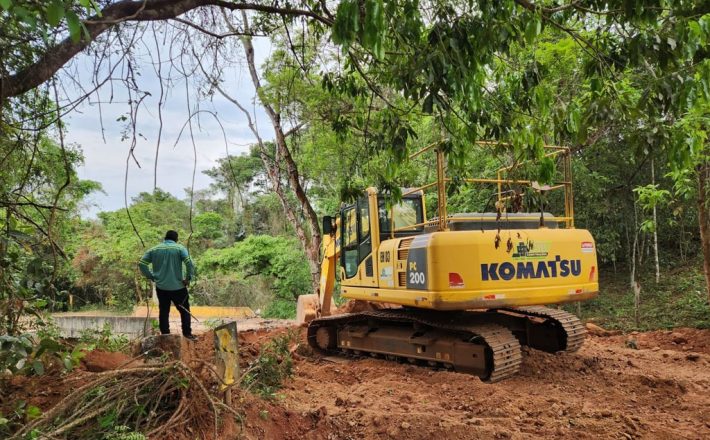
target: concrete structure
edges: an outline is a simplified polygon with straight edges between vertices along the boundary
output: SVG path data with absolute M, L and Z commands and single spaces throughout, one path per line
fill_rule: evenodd
M 53 320 L 60 330 L 63 337 L 79 338 L 83 331 L 90 330 L 101 331 L 107 323 L 113 334 L 122 334 L 132 338 L 143 337 L 152 333 L 151 320 L 144 317 L 87 315 L 83 314 L 79 315 L 69 313 L 65 314 L 57 314 L 53 315 Z
M 136 306 L 133 311 L 122 314 L 113 311 L 105 310 L 56 313 L 52 315 L 53 321 L 58 327 L 63 337 L 79 338 L 84 330 L 101 331 L 107 322 L 113 334 L 123 334 L 133 339 L 151 335 L 157 332 L 153 323 L 157 326 L 158 313 L 157 306 L 148 309 L 144 306 Z M 234 320 L 240 322 L 239 331 L 295 325 L 295 321 L 274 319 L 269 320 L 256 317 L 253 311 L 246 307 L 226 307 L 194 306 L 190 308 L 194 318 L 192 324 L 193 334 L 200 334 L 226 322 Z M 181 325 L 178 312 L 175 307 L 171 307 L 170 322 L 170 329 L 173 334 L 180 334 Z

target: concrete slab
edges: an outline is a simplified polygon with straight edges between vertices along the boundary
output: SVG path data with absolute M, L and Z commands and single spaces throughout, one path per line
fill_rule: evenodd
M 134 316 L 117 314 L 111 315 L 109 311 L 56 313 L 51 316 L 58 327 L 63 337 L 80 338 L 82 331 L 88 330 L 101 331 L 107 322 L 113 334 L 124 334 L 132 339 L 152 335 L 155 331 L 152 323 L 158 319 L 156 309 L 155 314 L 151 312 L 147 319 L 145 314 L 141 316 Z M 243 331 L 293 326 L 297 323 L 293 320 L 269 319 L 239 316 L 231 317 L 225 315 L 224 311 L 217 310 L 214 317 L 200 317 L 198 321 L 193 318 L 192 325 L 193 334 L 200 334 L 208 331 L 219 325 L 233 320 L 237 322 L 239 332 Z M 179 317 L 171 315 L 169 321 L 170 330 L 172 334 L 181 334 L 181 323 Z M 144 307 L 143 313 L 147 312 Z
M 125 335 L 132 338 L 142 337 L 152 333 L 151 322 L 144 317 L 120 316 L 102 316 L 80 315 L 76 316 L 68 315 L 53 315 L 53 319 L 63 337 L 77 338 L 81 336 L 83 331 L 91 330 L 98 331 L 102 330 L 106 324 L 111 328 L 112 333 Z

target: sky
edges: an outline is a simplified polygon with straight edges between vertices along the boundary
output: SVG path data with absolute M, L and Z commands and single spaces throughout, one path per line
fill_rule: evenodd
M 119 209 L 124 206 L 124 183 L 126 160 L 132 138 L 122 139 L 126 124 L 116 120 L 128 111 L 126 91 L 117 82 L 112 89 L 107 85 L 100 90 L 102 105 L 86 102 L 63 118 L 67 125 L 66 142 L 78 144 L 82 148 L 85 159 L 84 164 L 78 170 L 79 178 L 101 182 L 104 192 L 91 194 L 81 216 L 92 219 L 99 212 Z M 194 155 L 188 128 L 178 137 L 190 113 L 188 109 L 185 82 L 179 80 L 166 93 L 166 102 L 163 108 L 163 126 L 157 172 L 157 186 L 181 199 L 186 199 L 185 189 L 191 186 L 194 162 Z M 141 89 L 150 92 L 138 114 L 137 132 L 141 133 L 134 151 L 140 169 L 132 159 L 129 168 L 127 190 L 128 200 L 142 192 L 151 192 L 153 188 L 155 152 L 159 126 L 158 109 L 160 87 L 148 57 L 138 55 L 137 61 L 141 75 L 138 79 Z M 224 136 L 219 124 L 210 114 L 203 113 L 192 118 L 197 155 L 197 164 L 195 176 L 195 190 L 207 188 L 211 179 L 201 172 L 216 166 L 217 160 L 226 156 Z M 246 117 L 239 109 L 217 93 L 211 102 L 202 100 L 199 108 L 216 113 L 226 132 L 228 153 L 235 155 L 246 152 L 255 139 L 247 124 Z M 265 141 L 274 138 L 267 116 L 258 105 L 254 106 L 254 88 L 246 68 L 233 67 L 225 72 L 223 87 L 246 107 L 255 112 L 259 133 Z M 261 65 L 270 53 L 271 44 L 267 38 L 256 38 L 254 42 L 257 66 Z M 76 62 L 75 74 L 88 77 L 92 65 L 88 55 L 82 55 Z M 192 107 L 196 102 L 194 90 L 189 90 Z M 111 92 L 114 99 L 110 103 Z M 102 135 L 102 119 L 104 131 Z

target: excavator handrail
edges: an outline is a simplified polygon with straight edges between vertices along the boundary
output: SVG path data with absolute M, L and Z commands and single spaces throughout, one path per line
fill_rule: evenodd
M 438 195 L 437 203 L 438 207 L 437 218 L 423 222 L 398 228 L 393 227 L 395 214 L 394 205 L 390 208 L 391 236 L 395 233 L 409 230 L 419 227 L 438 223 L 440 231 L 448 229 L 448 219 L 446 203 L 446 184 L 455 180 L 445 176 L 444 154 L 440 146 L 445 141 L 436 141 L 409 155 L 410 160 L 434 149 L 437 154 L 437 180 L 417 187 L 407 189 L 401 196 L 404 196 L 437 187 Z M 542 191 L 553 191 L 562 189 L 564 193 L 564 215 L 551 218 L 545 218 L 546 221 L 565 223 L 567 228 L 574 228 L 574 217 L 571 166 L 571 151 L 569 147 L 554 145 L 545 145 L 543 149 L 552 150 L 542 157 L 552 157 L 561 156 L 563 160 L 562 170 L 563 174 L 563 180 L 553 182 L 550 186 L 540 189 Z M 526 161 L 517 164 L 499 168 L 496 172 L 498 178 L 464 178 L 458 180 L 466 183 L 485 184 L 496 184 L 498 188 L 497 197 L 498 202 L 509 200 L 513 196 L 504 196 L 503 185 L 524 185 L 531 186 L 537 182 L 525 179 L 506 178 L 502 175 L 520 165 Z M 488 146 L 512 146 L 508 143 L 493 141 L 476 141 L 475 145 Z M 463 220 L 460 216 L 457 220 Z

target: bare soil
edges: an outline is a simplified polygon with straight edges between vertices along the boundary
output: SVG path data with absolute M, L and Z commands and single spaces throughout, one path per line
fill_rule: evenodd
M 240 355 L 243 368 L 258 355 L 261 344 L 286 331 L 296 332 L 299 338 L 294 344 L 295 373 L 275 400 L 268 401 L 246 392 L 235 391 L 233 406 L 244 416 L 240 422 L 223 422 L 219 438 L 256 439 L 312 439 L 335 440 L 358 439 L 490 439 L 565 438 L 596 439 L 600 438 L 701 439 L 710 438 L 710 330 L 681 329 L 605 337 L 589 337 L 578 353 L 553 355 L 526 349 L 520 375 L 500 383 L 487 384 L 472 376 L 367 358 L 327 360 L 311 353 L 306 344 L 304 328 L 245 331 L 240 333 Z M 54 373 L 48 377 L 13 378 L 4 384 L 0 411 L 19 398 L 47 410 L 79 383 L 94 374 L 86 362 L 83 368 L 68 375 Z M 184 426 L 161 434 L 159 438 L 192 438 L 211 429 Z M 103 369 L 127 360 L 114 354 L 96 353 L 89 362 Z M 212 334 L 202 334 L 195 348 L 197 357 L 207 360 L 212 358 Z M 204 371 L 205 382 L 209 384 L 209 373 Z
M 672 332 L 653 332 L 607 338 L 589 337 L 578 353 L 554 355 L 527 349 L 520 374 L 501 383 L 487 384 L 472 376 L 446 371 L 438 371 L 373 359 L 359 359 L 339 364 L 307 357 L 299 360 L 295 376 L 284 391 L 283 407 L 301 413 L 319 411 L 322 415 L 317 426 L 326 425 L 326 430 L 306 434 L 305 438 L 352 439 L 388 438 L 392 439 L 563 438 L 595 439 L 600 438 L 670 438 L 705 439 L 710 437 L 710 330 L 677 329 Z M 671 334 L 678 340 L 685 339 L 685 344 L 674 343 Z

